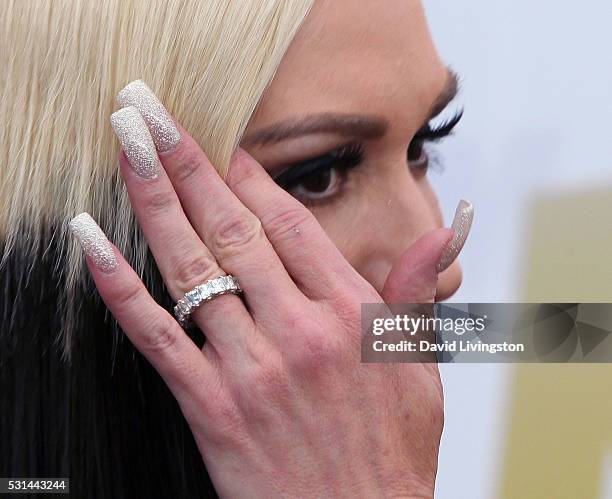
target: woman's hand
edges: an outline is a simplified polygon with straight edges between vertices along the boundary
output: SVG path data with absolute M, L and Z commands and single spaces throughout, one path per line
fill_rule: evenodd
M 440 228 L 425 235 L 407 251 L 390 274 L 382 296 L 349 265 L 307 209 L 279 187 L 253 158 L 240 149 L 233 156 L 226 185 L 193 139 L 185 131 L 153 120 L 150 107 L 126 107 L 113 115 L 113 124 L 124 146 L 119 162 L 135 213 L 169 291 L 175 302 L 198 284 L 227 273 L 235 276 L 244 291 L 244 296 L 224 295 L 201 305 L 191 317 L 208 338 L 202 350 L 193 343 L 172 316 L 152 299 L 141 281 L 114 246 L 108 246 L 116 258 L 100 258 L 101 241 L 92 244 L 77 220 L 71 223 L 88 251 L 88 264 L 102 298 L 132 342 L 156 368 L 174 394 L 190 426 L 218 494 L 230 497 L 432 497 L 443 418 L 442 390 L 436 364 L 361 364 L 361 303 L 434 301 L 438 264 L 454 231 Z M 164 136 L 173 142 L 158 155 L 141 114 L 145 117 L 159 151 Z

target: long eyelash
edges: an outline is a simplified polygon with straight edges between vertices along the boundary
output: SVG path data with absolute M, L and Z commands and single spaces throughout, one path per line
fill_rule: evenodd
M 285 170 L 274 177 L 274 181 L 285 190 L 289 190 L 297 185 L 307 176 L 329 168 L 334 167 L 344 172 L 359 165 L 363 159 L 363 145 L 354 143 L 350 143 L 331 152 L 314 159 L 302 161 L 289 166 Z M 449 136 L 460 121 L 463 115 L 463 108 L 455 113 L 453 117 L 434 127 L 429 122 L 415 134 L 413 141 L 430 142 L 436 142 Z
M 434 142 L 445 138 L 452 134 L 453 131 L 462 118 L 464 111 L 461 109 L 455 113 L 453 117 L 432 128 L 431 124 L 429 123 L 416 133 L 413 140 L 419 140 L 425 142 Z
M 329 168 L 334 167 L 342 171 L 346 171 L 359 165 L 363 159 L 363 146 L 360 144 L 350 143 L 320 157 L 309 160 L 299 162 L 287 168 L 282 172 L 274 177 L 274 181 L 280 186 L 286 190 L 293 188 L 297 185 L 307 176 Z

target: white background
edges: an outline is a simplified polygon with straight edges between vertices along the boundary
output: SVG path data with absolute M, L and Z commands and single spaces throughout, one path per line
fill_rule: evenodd
M 543 193 L 612 185 L 612 34 L 612 0 L 587 0 L 580 2 L 561 0 L 471 0 L 457 1 L 424 0 L 434 38 L 442 56 L 463 78 L 463 92 L 458 102 L 465 105 L 465 115 L 456 135 L 439 147 L 446 167 L 442 174 L 432 173 L 431 178 L 439 194 L 445 217 L 449 220 L 460 197 L 468 198 L 475 205 L 475 223 L 461 258 L 465 274 L 463 287 L 452 300 L 456 302 L 500 302 L 521 301 L 521 270 L 524 266 L 524 239 L 530 198 Z M 476 499 L 495 498 L 502 468 L 507 406 L 512 387 L 512 366 L 494 365 L 442 365 L 446 402 L 446 423 L 442 444 L 436 498 L 441 499 Z

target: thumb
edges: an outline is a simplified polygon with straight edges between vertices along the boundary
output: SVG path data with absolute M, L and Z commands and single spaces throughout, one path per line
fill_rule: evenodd
M 409 303 L 433 303 L 435 299 L 438 275 L 449 267 L 456 258 L 464 245 L 472 225 L 474 214 L 473 205 L 468 201 L 462 199 L 457 206 L 451 229 L 439 229 L 433 230 L 423 236 L 406 251 L 392 269 L 383 288 L 382 297 L 386 303 L 392 304 Z
M 390 304 L 411 303 L 431 303 L 435 300 L 438 276 L 437 267 L 442 258 L 445 249 L 453 239 L 454 229 L 442 228 L 430 231 L 419 239 L 406 251 L 402 255 L 392 268 L 385 282 L 381 295 L 385 302 Z

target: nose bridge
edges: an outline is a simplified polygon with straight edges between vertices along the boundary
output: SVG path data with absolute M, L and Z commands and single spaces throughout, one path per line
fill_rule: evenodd
M 400 247 L 400 253 L 404 251 L 410 244 L 429 231 L 435 229 L 438 225 L 432 204 L 427 192 L 421 189 L 408 170 L 399 177 L 396 177 L 390 186 L 387 204 L 388 211 L 385 217 L 388 224 L 387 229 L 387 234 L 394 234 L 395 244 Z
M 404 165 L 396 175 L 389 175 L 384 182 L 378 181 L 368 195 L 370 212 L 368 217 L 373 223 L 368 230 L 370 236 L 366 251 L 360 255 L 361 265 L 366 278 L 378 288 L 381 288 L 387 275 L 400 256 L 417 240 L 426 233 L 439 226 L 427 190 L 422 188 Z

